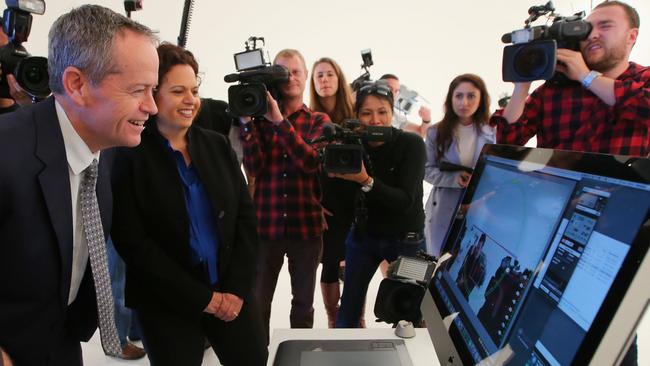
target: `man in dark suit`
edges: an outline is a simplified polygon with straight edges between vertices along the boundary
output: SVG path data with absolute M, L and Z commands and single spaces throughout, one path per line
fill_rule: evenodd
M 106 268 L 94 253 L 105 251 L 102 235 L 89 235 L 88 206 L 80 207 L 80 203 L 86 202 L 94 183 L 88 183 L 88 168 L 94 169 L 97 159 L 100 163 L 95 190 L 101 218 L 101 225 L 95 221 L 94 233 L 109 233 L 112 207 L 106 154 L 100 154 L 101 150 L 120 145 L 133 146 L 139 144 L 144 121 L 157 111 L 152 95 L 157 79 L 158 60 L 155 46 L 157 41 L 151 30 L 101 6 L 83 5 L 60 17 L 50 29 L 48 60 L 50 83 L 54 96 L 40 103 L 0 116 L 0 356 L 17 365 L 82 365 L 80 341 L 88 341 L 98 325 L 98 307 L 103 315 L 99 324 L 111 324 L 113 314 L 105 312 L 107 302 L 100 300 L 106 289 L 95 274 L 97 268 Z M 102 345 L 114 328 L 101 326 Z

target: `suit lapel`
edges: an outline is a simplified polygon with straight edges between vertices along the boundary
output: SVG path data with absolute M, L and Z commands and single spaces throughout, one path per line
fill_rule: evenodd
M 36 156 L 43 162 L 44 166 L 38 177 L 44 199 L 56 237 L 61 263 L 61 286 L 60 290 L 61 300 L 67 302 L 69 292 L 72 266 L 73 234 L 72 212 L 69 173 L 64 144 L 62 135 L 54 106 L 54 99 L 51 97 L 35 107 L 36 145 Z

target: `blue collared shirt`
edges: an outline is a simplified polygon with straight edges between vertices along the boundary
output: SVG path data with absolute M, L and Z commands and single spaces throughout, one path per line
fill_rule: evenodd
M 191 250 L 191 258 L 193 266 L 201 266 L 205 275 L 212 286 L 218 282 L 218 257 L 219 239 L 217 222 L 207 193 L 193 165 L 187 166 L 181 152 L 174 150 L 169 141 L 163 138 L 165 144 L 169 149 L 173 156 L 183 185 L 186 205 L 190 226 L 189 231 L 190 235 L 189 242 Z

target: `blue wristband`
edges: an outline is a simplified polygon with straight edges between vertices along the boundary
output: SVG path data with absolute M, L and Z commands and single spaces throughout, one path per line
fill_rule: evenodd
M 602 75 L 601 73 L 597 71 L 592 70 L 582 79 L 581 83 L 584 88 L 589 89 L 590 86 L 594 80 Z

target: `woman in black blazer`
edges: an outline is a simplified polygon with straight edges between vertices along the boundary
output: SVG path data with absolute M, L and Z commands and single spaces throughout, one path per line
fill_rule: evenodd
M 267 352 L 261 319 L 252 294 L 258 241 L 257 236 L 255 212 L 236 158 L 225 137 L 217 133 L 191 126 L 200 106 L 198 66 L 191 52 L 170 44 L 162 44 L 158 49 L 160 62 L 158 86 L 154 94 L 159 113 L 146 122 L 140 146 L 117 152 L 113 175 L 114 213 L 113 238 L 116 248 L 127 264 L 126 305 L 134 309 L 142 327 L 144 344 L 152 365 L 201 365 L 204 339 L 208 339 L 223 365 L 262 365 L 266 363 Z M 137 120 L 124 128 L 139 128 Z

